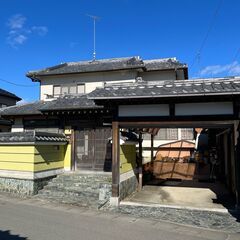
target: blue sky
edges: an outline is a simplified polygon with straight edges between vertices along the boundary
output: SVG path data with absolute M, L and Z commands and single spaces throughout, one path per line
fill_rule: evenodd
M 239 15 L 240 1 L 236 0 L 174 0 L 170 1 L 156 0 L 60 0 L 0 0 L 0 79 L 7 80 L 18 84 L 31 86 L 23 87 L 13 85 L 0 81 L 0 87 L 13 92 L 27 101 L 38 99 L 39 95 L 38 83 L 33 83 L 24 75 L 27 71 L 46 67 L 68 61 L 88 60 L 92 58 L 92 40 L 93 36 L 91 19 L 86 14 L 96 15 L 102 17 L 97 23 L 97 59 L 106 58 L 132 56 L 140 56 L 144 59 L 175 57 L 189 65 L 190 77 L 208 77 L 240 75 L 240 27 L 240 19 Z M 197 53 L 203 44 L 200 55 Z M 209 36 L 206 38 L 207 31 Z

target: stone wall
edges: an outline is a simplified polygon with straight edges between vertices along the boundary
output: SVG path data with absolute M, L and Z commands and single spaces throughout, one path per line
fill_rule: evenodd
M 120 175 L 120 200 L 122 200 L 128 196 L 130 195 L 137 190 L 138 182 L 137 176 L 134 170 L 133 170 L 126 173 Z
M 17 194 L 18 195 L 20 196 L 33 195 L 35 194 L 47 184 L 54 176 L 51 176 L 53 177 L 49 177 L 40 179 L 31 180 L 27 179 L 5 178 L 0 177 L 0 191 Z

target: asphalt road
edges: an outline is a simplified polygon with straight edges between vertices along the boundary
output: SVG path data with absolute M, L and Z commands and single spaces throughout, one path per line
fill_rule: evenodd
M 104 240 L 112 239 L 117 240 L 163 240 L 195 240 L 214 239 L 219 240 L 224 239 L 231 240 L 240 240 L 240 235 L 229 234 L 222 232 L 211 231 L 204 229 L 191 227 L 153 220 L 136 218 L 129 216 L 94 211 L 76 207 L 53 204 L 31 200 L 21 200 L 3 195 L 0 195 L 0 240 L 22 240 L 26 239 L 31 240 Z

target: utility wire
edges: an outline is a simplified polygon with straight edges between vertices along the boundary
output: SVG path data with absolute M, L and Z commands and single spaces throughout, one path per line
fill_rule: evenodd
M 236 54 L 235 54 L 232 62 L 235 62 L 237 59 L 240 53 L 240 47 L 239 47 L 236 52 Z
M 34 87 L 39 87 L 35 85 L 33 86 L 29 85 L 19 84 L 13 82 L 0 78 L 0 81 L 13 85 L 19 87 L 31 87 L 29 88 Z
M 220 0 L 215 11 L 211 22 L 210 23 L 209 27 L 206 33 L 205 37 L 204 37 L 199 49 L 198 50 L 190 66 L 191 69 L 194 65 L 196 61 L 199 57 L 200 56 L 203 49 L 206 43 L 210 33 L 215 24 L 216 19 L 220 9 L 222 5 L 224 0 Z

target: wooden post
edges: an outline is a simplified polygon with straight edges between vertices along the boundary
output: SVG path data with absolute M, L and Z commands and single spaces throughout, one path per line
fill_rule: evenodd
M 71 146 L 71 171 L 75 171 L 76 169 L 75 154 L 75 134 L 76 134 L 74 129 L 72 127 L 71 132 L 71 140 L 70 138 Z
M 154 159 L 154 136 L 155 135 L 151 134 L 151 163 L 153 163 Z
M 120 153 L 119 149 L 120 149 L 119 130 L 119 125 L 117 121 L 113 121 L 115 122 L 112 122 L 112 198 L 119 198 L 119 191 L 120 173 Z M 118 204 L 113 204 L 116 205 Z
M 142 190 L 143 182 L 143 175 L 142 160 L 142 133 L 139 133 L 139 181 L 138 190 L 140 191 Z
M 238 125 L 238 128 L 236 132 L 233 133 L 238 135 L 234 158 L 235 158 L 235 180 L 236 196 L 236 208 L 239 209 L 240 209 L 240 129 Z

